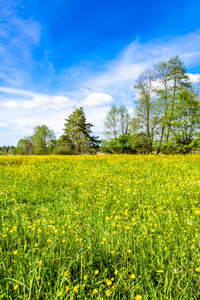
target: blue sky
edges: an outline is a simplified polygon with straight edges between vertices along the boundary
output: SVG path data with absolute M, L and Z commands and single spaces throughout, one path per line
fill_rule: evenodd
M 166 60 L 178 54 L 184 63 L 192 81 L 197 81 L 200 71 L 200 2 L 196 0 L 182 1 L 167 0 L 163 1 L 124 1 L 60 0 L 1 0 L 0 13 L 0 137 L 0 145 L 16 145 L 19 139 L 32 134 L 35 126 L 44 124 L 55 131 L 57 138 L 61 134 L 65 118 L 77 107 L 83 106 L 88 120 L 94 124 L 94 133 L 102 135 L 104 120 L 109 109 L 112 104 L 125 104 L 133 114 L 134 112 L 132 100 L 133 96 L 133 86 L 136 79 L 143 70 L 162 60 Z

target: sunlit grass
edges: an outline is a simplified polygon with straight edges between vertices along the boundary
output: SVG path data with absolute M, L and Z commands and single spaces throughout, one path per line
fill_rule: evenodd
M 200 253 L 199 244 L 200 190 L 200 157 L 192 155 L 188 156 L 68 156 L 26 157 L 0 157 L 0 225 L 1 229 L 0 244 L 0 295 L 2 299 L 161 299 L 200 299 Z

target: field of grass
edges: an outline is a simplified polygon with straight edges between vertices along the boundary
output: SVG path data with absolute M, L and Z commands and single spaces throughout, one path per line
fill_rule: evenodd
M 116 299 L 134 299 L 138 300 L 157 299 L 200 299 L 200 241 L 200 155 L 180 156 L 136 156 L 122 155 L 120 156 L 67 156 L 25 157 L 0 157 L 0 299 Z

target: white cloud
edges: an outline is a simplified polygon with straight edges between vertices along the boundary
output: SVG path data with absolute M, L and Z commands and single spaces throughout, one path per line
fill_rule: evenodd
M 58 110 L 66 108 L 74 107 L 76 105 L 76 101 L 73 101 L 69 99 L 70 98 L 63 96 L 59 95 L 55 97 L 52 97 L 53 102 L 53 106 L 52 107 Z
M 98 93 L 94 92 L 90 94 L 83 100 L 82 101 L 83 105 L 87 106 L 88 107 L 94 107 L 105 106 L 110 104 L 114 102 L 114 98 L 108 94 L 104 93 Z
M 0 87 L 0 92 L 4 93 L 3 94 L 2 97 L 0 94 L 0 102 L 0 106 L 8 109 L 15 110 L 25 111 L 30 110 L 37 110 L 39 109 L 40 111 L 51 110 L 57 111 L 60 110 L 67 108 L 75 107 L 76 105 L 76 101 L 71 101 L 68 97 L 59 95 L 57 96 L 42 94 L 32 92 L 25 90 L 15 89 L 7 87 Z M 8 101 L 1 101 L 2 99 L 3 100 L 5 95 L 9 94 L 15 101 L 14 100 Z
M 15 101 L 9 101 L 1 103 L 0 102 L 0 106 L 10 109 L 15 109 L 19 108 L 19 104 Z
M 200 74 L 193 74 L 189 73 L 186 75 L 188 75 L 191 82 L 194 83 L 200 82 Z

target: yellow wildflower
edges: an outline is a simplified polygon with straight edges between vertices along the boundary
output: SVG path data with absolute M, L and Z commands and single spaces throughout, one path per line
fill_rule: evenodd
M 94 289 L 92 293 L 94 295 L 98 293 L 98 290 L 96 289 Z
M 142 300 L 142 296 L 140 295 L 138 295 L 134 298 L 137 300 Z
M 66 292 L 70 291 L 69 290 L 69 286 L 66 286 Z
M 110 297 L 109 296 L 111 295 L 111 291 L 110 290 L 106 290 L 106 296 Z
M 79 285 L 75 285 L 77 286 L 74 286 L 74 292 L 77 293 L 78 293 L 78 291 Z
M 196 272 L 200 272 L 200 267 L 198 267 L 197 269 L 196 267 Z
M 112 283 L 109 279 L 106 279 L 106 285 L 110 286 Z

